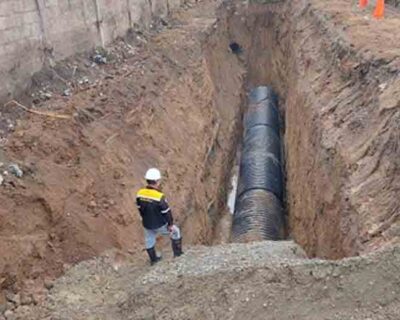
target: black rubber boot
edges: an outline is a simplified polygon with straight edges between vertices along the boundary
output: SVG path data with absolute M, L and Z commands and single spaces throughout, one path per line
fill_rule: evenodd
M 149 256 L 151 265 L 153 265 L 161 260 L 161 257 L 158 257 L 156 253 L 155 247 L 151 247 L 153 248 L 147 249 L 146 250 Z
M 182 238 L 181 238 L 177 240 L 172 239 L 172 248 L 174 256 L 174 257 L 178 257 L 182 255 L 183 254 L 182 247 Z

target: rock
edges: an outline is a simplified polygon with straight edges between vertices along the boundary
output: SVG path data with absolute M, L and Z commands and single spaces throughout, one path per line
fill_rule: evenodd
M 22 293 L 20 297 L 21 306 L 22 305 L 29 305 L 33 303 L 32 295 L 26 293 Z
M 64 90 L 62 95 L 65 96 L 71 96 L 71 91 L 69 88 Z
M 23 176 L 23 172 L 17 164 L 10 164 L 8 168 L 10 172 L 16 176 L 16 177 L 21 178 Z
M 12 320 L 16 319 L 16 317 L 13 311 L 12 310 L 8 310 L 6 311 L 5 311 L 4 315 L 7 320 Z
M 44 283 L 45 288 L 49 290 L 53 288 L 54 286 L 54 282 L 50 279 L 46 279 L 45 278 Z
M 32 311 L 31 307 L 24 305 L 26 306 L 20 306 L 16 311 L 15 309 L 15 314 L 17 319 L 31 319 L 30 315 L 32 315 Z
M 93 57 L 93 61 L 98 64 L 106 64 L 107 62 L 107 58 L 101 55 L 101 54 L 97 54 Z
M 89 208 L 93 209 L 97 207 L 97 203 L 93 200 L 91 202 L 90 200 L 89 207 Z
M 233 42 L 229 44 L 229 47 L 232 53 L 237 54 L 241 54 L 243 51 L 242 47 L 237 43 L 235 42 Z
M 32 297 L 32 301 L 34 305 L 38 305 L 42 300 L 39 294 L 33 294 Z
M 21 303 L 20 295 L 19 294 L 7 293 L 6 294 L 6 299 L 10 302 L 14 304 L 15 306 L 19 306 Z
M 40 99 L 43 100 L 48 100 L 52 98 L 52 93 L 48 92 L 40 91 L 39 94 Z
M 6 310 L 14 310 L 15 308 L 15 304 L 11 302 L 8 301 L 6 305 Z
M 0 174 L 0 186 L 3 184 L 4 180 L 3 176 Z

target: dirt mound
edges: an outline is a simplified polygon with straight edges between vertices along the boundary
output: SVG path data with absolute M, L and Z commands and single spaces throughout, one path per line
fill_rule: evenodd
M 347 259 L 337 262 L 303 259 L 304 254 L 298 246 L 290 242 L 262 242 L 251 244 L 232 244 L 209 248 L 192 247 L 180 258 L 161 262 L 153 268 L 132 262 L 116 263 L 115 255 L 81 263 L 56 282 L 46 302 L 42 307 L 26 308 L 15 312 L 17 319 L 34 320 L 38 319 L 68 320 L 106 319 L 110 320 L 129 319 L 298 319 L 353 319 L 357 320 L 374 319 L 397 319 L 400 308 L 400 292 L 398 268 L 400 261 L 400 247 L 375 253 L 368 256 Z

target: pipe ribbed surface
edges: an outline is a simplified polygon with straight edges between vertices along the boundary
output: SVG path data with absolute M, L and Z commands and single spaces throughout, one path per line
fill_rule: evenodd
M 272 129 L 279 135 L 280 126 L 278 105 L 278 101 L 276 96 L 274 92 L 268 87 L 258 87 L 257 89 L 252 91 L 249 96 L 249 104 L 245 119 L 244 128 L 253 128 L 254 126 L 261 125 L 269 126 Z
M 232 241 L 237 242 L 250 241 L 267 239 L 272 240 L 277 240 L 282 238 L 283 232 L 283 212 L 280 200 L 273 193 L 260 189 L 253 189 L 243 194 L 237 201 L 235 213 L 233 217 Z
M 270 87 L 257 87 L 249 93 L 249 107 L 244 120 L 244 136 L 236 202 L 232 228 L 232 242 L 244 242 L 262 240 L 278 240 L 282 238 L 284 221 L 282 205 L 283 189 L 283 184 L 281 160 L 281 143 L 279 134 L 280 126 L 277 97 Z

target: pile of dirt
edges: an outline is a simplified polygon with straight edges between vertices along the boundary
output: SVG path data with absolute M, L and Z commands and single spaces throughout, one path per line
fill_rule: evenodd
M 105 319 L 109 320 L 136 319 L 296 319 L 352 319 L 356 320 L 377 319 L 397 319 L 400 311 L 400 277 L 398 271 L 400 260 L 400 247 L 362 257 L 345 259 L 339 262 L 304 259 L 304 251 L 291 242 L 260 242 L 252 244 L 234 244 L 211 247 L 196 247 L 188 249 L 185 255 L 173 260 L 163 261 L 154 267 L 145 266 L 132 262 L 116 262 L 114 255 L 80 263 L 56 282 L 45 304 L 39 307 L 17 309 L 14 314 L 16 319 L 35 320 L 41 319 L 70 320 Z

